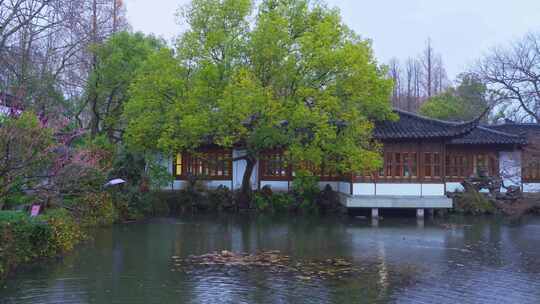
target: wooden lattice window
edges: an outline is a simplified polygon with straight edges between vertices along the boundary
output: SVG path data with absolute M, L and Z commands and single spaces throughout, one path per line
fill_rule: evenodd
M 540 153 L 532 153 L 524 153 L 523 158 L 522 178 L 524 182 L 540 182 Z
M 440 179 L 441 177 L 441 154 L 438 152 L 424 152 L 423 155 L 424 178 L 427 179 Z
M 470 157 L 464 154 L 455 154 L 453 153 L 446 156 L 446 174 L 448 178 L 453 179 L 462 179 L 466 178 L 470 176 L 472 172 L 471 171 L 472 166 Z
M 198 152 L 194 154 L 186 153 L 180 153 L 176 155 L 175 163 L 174 166 L 177 179 L 186 179 L 191 176 L 201 179 L 214 180 L 227 180 L 232 179 L 232 157 L 230 150 L 209 150 L 207 151 Z
M 391 178 L 393 177 L 394 160 L 394 156 L 392 152 L 386 152 L 385 155 L 384 163 L 383 168 L 383 173 L 380 177 Z
M 417 173 L 417 153 L 413 152 L 408 152 L 406 153 L 402 153 L 403 161 L 403 171 L 401 175 L 405 178 L 416 178 L 418 174 Z
M 418 160 L 416 152 L 385 152 L 384 163 L 383 167 L 379 173 L 379 178 L 386 179 L 413 179 L 418 177 Z
M 260 161 L 260 171 L 262 180 L 286 180 L 290 179 L 291 173 L 290 167 L 282 151 L 274 151 L 272 152 L 267 152 L 262 155 Z
M 478 153 L 474 155 L 473 162 L 473 168 L 475 175 L 479 175 L 498 176 L 499 174 L 498 158 L 496 153 Z

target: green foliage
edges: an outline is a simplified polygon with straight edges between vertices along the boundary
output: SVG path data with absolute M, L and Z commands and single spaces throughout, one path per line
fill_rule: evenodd
M 113 204 L 113 200 L 111 194 L 104 192 L 97 192 L 95 193 L 89 192 L 68 202 L 66 206 L 69 208 L 80 222 L 82 226 L 103 226 L 110 225 L 116 221 L 117 217 L 117 212 Z
M 152 36 L 146 36 L 141 33 L 120 32 L 112 36 L 104 44 L 96 45 L 92 50 L 96 57 L 97 64 L 92 71 L 89 77 L 86 93 L 87 97 L 95 102 L 95 109 L 97 116 L 103 121 L 94 121 L 93 123 L 98 124 L 98 129 L 105 131 L 109 138 L 115 140 L 119 140 L 116 132 L 123 128 L 123 123 L 121 119 L 125 102 L 129 97 L 129 93 L 128 88 L 136 72 L 147 57 L 158 50 L 166 44 L 159 39 Z
M 219 210 L 230 209 L 234 207 L 234 200 L 232 191 L 227 187 L 220 185 L 215 189 L 207 191 L 208 195 L 207 199 L 210 205 L 213 210 Z
M 149 182 L 152 189 L 157 189 L 170 183 L 173 177 L 171 175 L 168 171 L 167 164 L 164 164 L 155 154 L 138 152 L 137 151 L 129 150 L 124 147 L 115 155 L 112 167 L 112 169 L 109 174 L 109 178 L 121 178 L 125 180 L 132 186 L 138 186 L 145 182 Z
M 113 191 L 115 206 L 119 211 L 121 219 L 138 219 L 156 212 L 156 206 L 160 206 L 158 212 L 160 215 L 166 206 L 155 201 L 153 195 L 148 191 L 158 189 L 172 181 L 172 176 L 168 173 L 167 168 L 160 162 L 158 158 L 151 154 L 120 148 L 114 159 L 112 169 L 109 173 L 109 178 L 122 178 L 128 182 L 121 186 L 115 186 Z
M 30 112 L 24 112 L 19 118 L 7 118 L 0 126 L 0 163 L 0 211 L 5 203 L 16 204 L 20 198 L 20 189 L 31 189 L 42 180 L 42 176 L 49 168 L 52 163 L 54 155 L 53 151 L 54 143 L 52 130 L 42 126 L 36 116 Z
M 84 238 L 84 235 L 76 221 L 67 210 L 63 209 L 48 210 L 44 215 L 39 216 L 36 220 L 46 222 L 51 232 L 50 238 L 47 242 L 49 247 L 49 254 L 44 256 L 53 257 L 65 252 L 70 251 Z M 99 221 L 103 221 L 107 219 L 102 219 Z
M 104 184 L 105 184 L 106 180 L 104 173 L 96 168 L 80 163 L 70 163 L 59 170 L 56 179 L 55 183 L 61 193 L 65 198 L 69 199 L 75 196 L 83 196 L 88 193 L 93 193 L 101 191 Z
M 422 115 L 443 120 L 456 121 L 463 121 L 475 119 L 484 112 L 488 106 L 486 98 L 486 86 L 474 75 L 464 74 L 459 77 L 459 85 L 455 88 L 451 88 L 442 94 L 431 98 L 422 105 L 419 111 Z
M 22 220 L 26 217 L 26 214 L 24 212 L 18 211 L 0 211 L 0 223 L 10 223 Z
M 294 197 L 289 193 L 281 193 L 277 192 L 268 194 L 263 192 L 259 192 L 254 194 L 253 200 L 253 204 L 257 211 L 264 213 L 272 212 L 273 213 L 282 213 L 289 212 L 294 205 L 295 201 Z
M 377 146 L 371 141 L 372 120 L 392 118 L 389 100 L 392 84 L 374 58 L 369 41 L 361 39 L 342 22 L 338 11 L 330 9 L 318 2 L 305 0 L 278 1 L 268 0 L 260 2 L 252 27 L 250 27 L 254 5 L 252 1 L 210 0 L 196 0 L 184 9 L 182 16 L 189 27 L 179 40 L 176 52 L 163 49 L 151 55 L 141 68 L 137 70 L 124 112 L 127 123 L 126 139 L 131 148 L 163 151 L 173 154 L 179 151 L 192 151 L 207 143 L 209 138 L 221 146 L 230 147 L 237 143 L 244 143 L 249 155 L 254 156 L 267 148 L 288 147 L 288 156 L 292 162 L 308 161 L 318 166 L 325 161 L 325 167 L 340 172 L 372 170 L 381 164 Z
M 487 199 L 485 195 L 471 188 L 470 190 L 460 193 L 455 197 L 454 202 L 454 211 L 461 213 L 473 215 L 492 214 L 496 213 L 496 207 L 491 201 Z
M 154 191 L 146 195 L 150 198 L 152 208 L 152 212 L 154 216 L 169 216 L 173 214 L 171 211 L 170 206 L 172 202 L 170 197 L 177 195 L 173 191 Z M 166 192 L 167 195 L 164 195 L 164 192 Z
M 33 218 L 28 217 L 25 213 L 19 212 L 0 212 L 0 281 L 13 269 L 18 265 L 30 262 L 40 258 L 55 257 L 65 252 L 72 250 L 76 244 L 82 240 L 84 236 L 79 226 L 72 217 L 66 210 L 59 209 L 50 211 L 43 215 Z
M 294 206 L 295 201 L 293 196 L 292 196 L 288 193 L 280 193 L 278 192 L 273 194 L 270 198 L 270 203 L 272 207 L 273 212 L 278 213 L 282 213 L 290 211 L 291 207 Z
M 36 197 L 33 195 L 26 194 L 24 190 L 25 186 L 24 178 L 20 177 L 16 177 L 12 184 L 10 185 L 5 194 L 4 200 L 5 204 L 4 207 L 7 209 L 14 209 L 20 206 L 28 205 L 35 201 Z
M 462 100 L 458 97 L 454 95 L 454 92 L 451 88 L 450 90 L 440 95 L 433 97 L 428 100 L 420 107 L 419 112 L 421 114 L 428 117 L 444 120 L 463 120 L 462 118 L 466 116 L 465 110 L 462 104 Z
M 151 189 L 158 189 L 169 184 L 174 181 L 174 177 L 168 172 L 168 163 L 161 161 L 154 153 L 145 155 L 146 166 L 146 170 L 145 175 L 148 179 L 150 183 Z
M 253 197 L 253 204 L 256 210 L 260 212 L 267 212 L 271 210 L 271 205 L 268 197 L 260 193 L 255 193 Z
M 313 175 L 309 172 L 305 171 L 297 171 L 292 184 L 292 188 L 293 192 L 297 198 L 300 202 L 300 207 L 305 211 L 312 212 L 316 212 L 317 208 L 317 199 L 320 193 L 318 182 L 318 177 Z
M 153 214 L 153 198 L 151 192 L 141 192 L 138 186 L 125 185 L 118 189 L 112 190 L 114 205 L 120 218 L 126 220 L 140 219 Z
M 126 149 L 120 149 L 118 153 L 115 156 L 113 163 L 112 169 L 109 175 L 109 178 L 121 178 L 125 180 L 132 186 L 136 186 L 140 185 L 144 176 L 145 167 L 145 163 L 144 154 L 136 152 L 132 152 Z

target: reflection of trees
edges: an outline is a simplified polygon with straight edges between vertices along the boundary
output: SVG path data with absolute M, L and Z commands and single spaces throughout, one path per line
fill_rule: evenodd
M 540 273 L 540 237 L 540 220 L 537 218 L 527 218 L 521 220 L 518 227 L 510 227 L 505 230 L 503 241 L 506 246 L 504 251 L 505 257 L 510 263 L 513 263 L 519 267 L 520 272 L 537 275 Z
M 195 216 L 181 219 L 155 220 L 148 224 L 142 223 L 118 226 L 89 233 L 95 236 L 94 240 L 63 261 L 39 272 L 45 276 L 38 279 L 48 284 L 41 289 L 39 297 L 47 302 L 59 302 L 64 296 L 68 300 L 83 303 L 120 302 L 139 303 L 154 302 L 169 303 L 202 302 L 246 302 L 261 303 L 284 302 L 331 302 L 335 303 L 385 301 L 401 286 L 402 272 L 391 258 L 404 248 L 396 245 L 403 232 L 413 234 L 419 231 L 414 224 L 409 230 L 399 227 L 384 231 L 379 236 L 374 229 L 367 227 L 351 230 L 347 219 L 329 218 L 288 218 L 260 217 L 252 218 L 242 216 Z M 203 268 L 190 273 L 172 271 L 173 256 L 199 255 L 224 249 L 237 251 L 279 250 L 295 259 L 308 260 L 341 257 L 354 260 L 365 269 L 361 274 L 339 280 L 319 279 L 304 280 L 295 273 L 274 273 L 268 270 L 255 268 L 244 271 L 236 268 Z M 32 275 L 20 280 L 27 288 L 36 282 Z M 24 295 L 24 291 L 11 293 Z

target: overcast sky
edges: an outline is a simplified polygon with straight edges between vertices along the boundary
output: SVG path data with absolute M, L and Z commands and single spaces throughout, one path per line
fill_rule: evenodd
M 376 56 L 380 62 L 386 63 L 392 56 L 402 59 L 419 54 L 429 36 L 432 40 L 434 48 L 442 54 L 445 65 L 451 78 L 464 70 L 491 47 L 503 44 L 518 38 L 531 31 L 540 31 L 540 0 L 332 0 L 327 0 L 330 6 L 336 6 L 340 8 L 345 23 L 362 36 L 372 40 Z M 178 8 L 190 0 L 123 0 L 127 6 L 128 18 L 134 30 L 156 34 L 170 40 L 183 30 L 177 23 L 176 13 Z

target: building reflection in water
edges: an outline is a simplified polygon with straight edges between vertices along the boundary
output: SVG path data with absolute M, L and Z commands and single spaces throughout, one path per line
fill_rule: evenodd
M 502 302 L 507 303 L 540 303 L 540 218 L 512 225 L 492 219 L 467 218 L 425 220 L 422 224 L 413 219 L 384 219 L 374 228 L 371 221 L 348 218 L 288 218 L 236 216 L 195 216 L 178 219 L 164 219 L 100 230 L 93 240 L 59 262 L 41 263 L 17 274 L 0 293 L 0 303 L 190 303 L 209 302 L 232 303 L 347 303 L 394 302 L 465 303 L 472 298 L 478 303 Z M 198 255 L 221 250 L 229 250 L 237 252 L 255 252 L 261 250 L 278 250 L 299 260 L 317 260 L 337 257 L 352 261 L 363 270 L 360 274 L 342 279 L 300 279 L 297 274 L 279 274 L 260 268 L 242 270 L 232 267 L 203 268 L 190 272 L 176 271 L 173 256 Z

